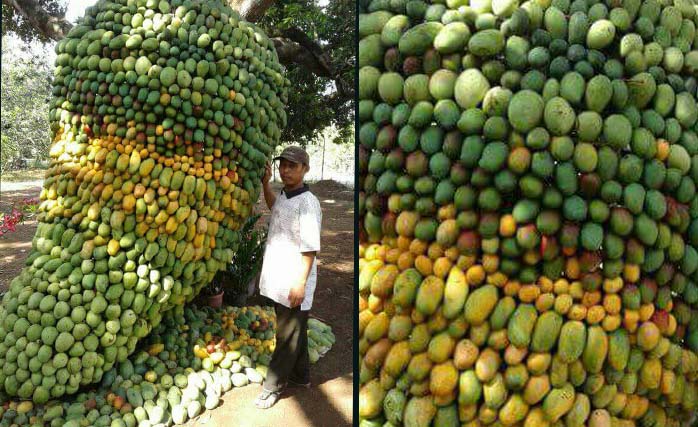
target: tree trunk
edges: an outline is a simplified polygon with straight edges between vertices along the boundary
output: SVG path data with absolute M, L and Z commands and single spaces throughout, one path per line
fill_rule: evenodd
M 267 9 L 273 5 L 274 1 L 272 0 L 229 0 L 227 1 L 231 8 L 237 11 L 243 19 L 249 22 L 257 22 L 266 13 Z
M 323 56 L 318 56 L 298 42 L 284 37 L 274 37 L 272 39 L 280 62 L 285 65 L 294 64 L 298 65 L 318 76 L 323 77 L 332 77 L 332 72 L 331 68 Z
M 35 28 L 42 34 L 48 38 L 55 40 L 59 40 L 64 38 L 73 25 L 65 19 L 64 15 L 53 16 L 43 9 L 37 0 L 2 0 L 3 4 L 12 8 L 31 24 Z
M 325 160 L 326 140 L 326 135 L 323 134 L 323 152 L 322 157 L 321 176 L 321 181 L 324 180 L 324 168 Z

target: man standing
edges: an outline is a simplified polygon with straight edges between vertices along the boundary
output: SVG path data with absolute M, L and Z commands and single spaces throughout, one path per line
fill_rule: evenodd
M 307 330 L 308 314 L 312 304 L 317 277 L 316 255 L 320 248 L 320 241 L 322 213 L 319 202 L 304 182 L 304 176 L 309 170 L 309 156 L 301 147 L 293 146 L 285 149 L 274 161 L 280 160 L 279 171 L 284 188 L 277 198 L 270 186 L 271 165 L 267 163 L 263 180 L 264 201 L 271 210 L 271 215 L 260 282 L 260 293 L 274 301 L 277 323 L 275 349 L 262 390 L 254 405 L 263 410 L 275 405 L 286 384 L 306 387 L 310 387 Z

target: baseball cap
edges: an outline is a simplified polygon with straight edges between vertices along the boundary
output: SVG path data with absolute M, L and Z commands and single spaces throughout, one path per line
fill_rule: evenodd
M 309 155 L 304 149 L 299 146 L 289 146 L 284 149 L 281 154 L 273 159 L 275 161 L 282 159 L 286 159 L 295 163 L 300 163 L 309 166 Z

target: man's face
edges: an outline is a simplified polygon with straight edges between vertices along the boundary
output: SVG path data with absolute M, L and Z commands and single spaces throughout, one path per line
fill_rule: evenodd
M 305 174 L 309 168 L 301 163 L 297 163 L 281 158 L 279 165 L 279 171 L 282 181 L 286 187 L 292 188 L 301 184 Z

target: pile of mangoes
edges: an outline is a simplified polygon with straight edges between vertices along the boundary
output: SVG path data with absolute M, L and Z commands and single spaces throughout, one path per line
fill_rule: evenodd
M 250 357 L 254 361 L 263 365 L 269 365 L 275 346 L 275 335 L 276 321 L 274 309 L 270 306 L 261 307 L 257 306 L 241 307 L 226 306 L 221 312 L 215 311 L 214 315 L 206 318 L 206 323 L 215 329 L 206 332 L 203 338 L 199 337 L 193 348 L 196 356 L 201 359 L 203 367 L 207 368 L 207 363 L 218 364 L 230 356 L 229 352 L 239 351 Z M 330 350 L 335 341 L 335 337 L 330 326 L 315 318 L 308 318 L 308 341 L 309 361 L 314 364 Z M 157 343 L 153 345 L 163 345 L 161 339 L 157 336 L 153 336 L 149 340 Z
M 0 395 L 0 426 L 29 425 L 33 426 L 72 427 L 89 425 L 110 427 L 162 426 L 180 424 L 218 406 L 223 395 L 232 389 L 261 383 L 266 376 L 268 363 L 274 348 L 275 317 L 272 307 L 225 307 L 221 309 L 199 308 L 192 306 L 184 309 L 178 307 L 165 313 L 161 322 L 149 337 L 139 342 L 137 351 L 105 373 L 97 388 L 84 389 L 74 396 L 66 396 L 41 404 L 30 401 L 12 401 Z M 335 342 L 330 326 L 316 319 L 309 319 L 309 351 L 324 355 Z M 235 320 L 256 318 L 268 320 L 268 327 L 263 333 L 269 333 L 271 345 L 257 348 L 249 337 L 260 336 L 257 326 Z M 210 350 L 203 358 L 197 352 L 198 345 L 208 342 Z M 318 344 L 313 337 L 322 339 L 325 344 Z
M 359 161 L 360 262 L 359 289 L 360 414 L 362 427 L 423 426 L 678 426 L 694 417 L 698 407 L 698 125 L 698 6 L 692 0 L 444 0 L 363 0 L 359 20 Z
M 239 239 L 238 231 L 258 198 L 265 161 L 277 143 L 286 120 L 287 81 L 272 42 L 259 28 L 240 19 L 239 15 L 223 2 L 129 0 L 97 2 L 58 45 L 50 114 L 52 135 L 51 164 L 44 182 L 38 216 L 39 224 L 25 268 L 11 283 L 0 309 L 0 391 L 39 403 L 77 391 L 80 386 L 100 381 L 102 375 L 133 352 L 138 342 L 160 323 L 163 313 L 192 299 L 232 257 Z

